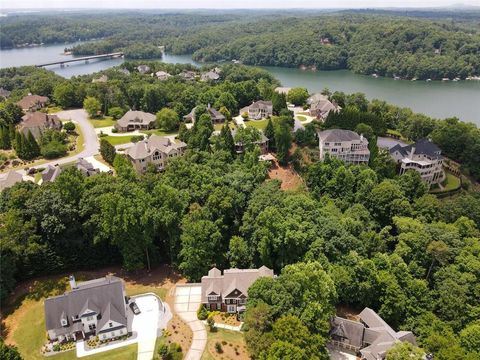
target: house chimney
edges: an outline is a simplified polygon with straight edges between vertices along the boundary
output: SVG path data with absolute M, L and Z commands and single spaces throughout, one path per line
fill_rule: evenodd
M 360 134 L 360 141 L 363 142 L 364 138 L 363 134 Z
M 70 275 L 69 277 L 69 281 L 70 287 L 72 290 L 76 289 L 77 287 L 76 281 L 74 275 Z

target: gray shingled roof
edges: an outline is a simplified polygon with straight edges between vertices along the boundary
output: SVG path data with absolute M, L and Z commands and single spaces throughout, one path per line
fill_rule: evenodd
M 209 272 L 207 276 L 203 276 L 201 280 L 202 294 L 202 302 L 208 302 L 208 295 L 213 292 L 218 295 L 222 295 L 223 298 L 232 294 L 236 289 L 238 292 L 232 296 L 238 297 L 242 294 L 247 296 L 249 287 L 260 277 L 266 276 L 269 277 L 274 277 L 273 271 L 265 266 L 263 266 L 258 269 L 225 269 L 222 276 L 221 271 L 216 268 L 212 268 Z
M 360 140 L 360 135 L 357 134 L 357 133 L 350 130 L 338 129 L 328 129 L 330 130 L 325 130 L 318 133 L 319 138 L 323 140 L 325 142 L 339 142 L 356 140 Z
M 177 143 L 170 140 L 169 138 L 156 135 L 152 135 L 144 140 L 138 142 L 131 147 L 126 150 L 125 154 L 129 156 L 133 159 L 141 159 L 145 158 L 153 153 L 157 150 L 169 154 L 172 150 L 184 148 L 187 146 L 184 142 L 179 142 Z
M 48 182 L 53 182 L 60 175 L 62 171 L 60 167 L 48 165 L 42 172 L 41 174 L 43 183 Z
M 360 352 L 365 359 L 370 360 L 383 359 L 387 351 L 398 341 L 407 341 L 416 346 L 415 336 L 410 331 L 402 331 L 396 332 L 373 310 L 369 308 L 365 308 L 359 315 L 361 322 L 357 322 L 339 317 L 335 317 L 332 323 L 332 328 L 329 335 L 335 335 L 349 340 L 350 344 L 360 348 Z M 368 344 L 368 346 L 361 348 L 364 344 Z
M 441 153 L 441 149 L 435 144 L 427 139 L 422 139 L 413 144 L 407 145 L 402 147 L 402 146 L 398 144 L 393 147 L 389 150 L 391 154 L 397 151 L 405 157 L 411 152 L 412 148 L 415 148 L 415 154 L 423 154 L 433 158 L 442 159 Z
M 49 99 L 48 97 L 36 95 L 28 95 L 24 97 L 19 101 L 16 103 L 23 109 L 29 109 L 39 104 L 43 106 L 47 103 L 48 103 Z
M 156 116 L 153 114 L 141 111 L 136 111 L 130 110 L 125 113 L 123 117 L 117 121 L 117 124 L 122 127 L 126 127 L 130 124 L 136 124 L 149 125 L 156 120 Z
M 88 309 L 101 312 L 102 318 L 101 322 L 113 320 L 127 327 L 126 308 L 124 294 L 124 287 L 123 280 L 114 276 L 109 276 L 104 278 L 78 283 L 76 288 L 69 291 L 62 295 L 46 299 L 44 303 L 46 330 L 54 330 L 58 334 L 57 330 L 66 329 L 61 324 L 61 318 L 66 316 L 68 320 L 68 331 L 72 331 L 74 325 L 72 318 L 78 316 L 80 317 L 85 310 Z

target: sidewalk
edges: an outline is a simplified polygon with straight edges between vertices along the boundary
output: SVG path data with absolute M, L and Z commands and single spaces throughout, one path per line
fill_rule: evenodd
M 243 324 L 243 322 L 242 321 L 241 325 L 237 326 L 223 324 L 217 323 L 215 323 L 215 327 L 218 328 L 235 331 L 241 331 L 241 328 Z M 207 321 L 205 320 L 203 320 L 203 322 L 205 325 L 205 326 L 207 325 Z

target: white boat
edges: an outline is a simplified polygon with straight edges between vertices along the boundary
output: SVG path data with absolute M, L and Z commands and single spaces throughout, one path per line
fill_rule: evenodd
M 448 78 L 442 78 L 442 81 L 450 81 L 450 79 Z
M 429 78 L 425 80 L 427 81 L 425 82 L 428 82 L 433 81 Z
M 452 80 L 452 81 L 456 82 L 460 81 L 460 78 L 457 77 Z
M 394 76 L 394 80 L 399 80 L 402 79 L 398 76 Z
M 379 76 L 379 75 L 375 73 L 371 75 L 373 76 L 371 77 L 378 78 Z
M 417 77 L 415 77 L 410 80 L 412 81 L 416 81 L 417 79 Z

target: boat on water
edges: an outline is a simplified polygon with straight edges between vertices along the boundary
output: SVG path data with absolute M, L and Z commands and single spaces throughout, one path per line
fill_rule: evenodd
M 442 78 L 442 81 L 450 81 L 450 79 L 448 78 Z
M 415 81 L 418 80 L 417 77 L 415 77 L 411 79 L 411 81 Z
M 379 77 L 379 75 L 375 73 L 371 75 L 372 77 L 377 78 Z
M 402 79 L 398 76 L 394 76 L 394 80 L 399 80 Z
M 425 80 L 427 81 L 425 82 L 428 82 L 433 81 L 429 78 Z

